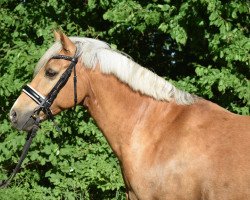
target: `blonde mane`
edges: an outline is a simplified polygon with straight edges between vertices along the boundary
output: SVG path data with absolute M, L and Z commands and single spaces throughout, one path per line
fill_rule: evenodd
M 77 48 L 77 56 L 79 56 L 81 62 L 85 67 L 90 68 L 94 68 L 98 63 L 102 72 L 106 74 L 112 74 L 120 80 L 125 83 L 129 85 L 133 90 L 152 97 L 157 100 L 168 101 L 174 100 L 178 104 L 188 105 L 193 103 L 196 101 L 197 97 L 186 92 L 180 90 L 170 83 L 166 81 L 166 80 L 147 69 L 141 66 L 123 54 L 117 51 L 111 49 L 108 44 L 99 40 L 89 38 L 81 37 L 70 37 L 71 40 L 76 44 Z M 39 61 L 35 69 L 35 75 L 46 64 L 51 57 L 55 55 L 61 50 L 62 46 L 59 42 L 55 42 L 47 51 Z

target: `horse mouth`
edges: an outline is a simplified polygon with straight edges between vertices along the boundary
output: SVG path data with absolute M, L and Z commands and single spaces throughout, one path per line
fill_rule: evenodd
M 12 123 L 12 127 L 13 127 L 20 131 L 23 130 L 23 131 L 27 131 L 27 132 L 32 130 L 32 128 L 35 123 L 35 118 L 34 120 L 31 116 L 29 119 L 22 123 L 23 122 Z
M 11 123 L 13 128 L 15 128 L 20 131 L 23 130 L 23 131 L 27 131 L 27 132 L 32 130 L 33 127 L 36 122 L 37 118 L 38 118 L 40 122 L 43 119 L 39 117 L 41 116 L 35 116 L 33 111 L 31 112 L 27 112 L 29 113 L 22 114 L 18 112 L 17 112 L 16 116 L 17 115 L 16 119 L 14 121 L 13 117 L 10 116 Z
M 31 131 L 34 125 L 44 121 L 48 119 L 51 116 L 46 115 L 46 113 L 42 110 L 37 110 L 37 109 L 30 111 L 24 113 L 19 110 L 15 110 L 11 109 L 9 117 L 13 128 L 15 128 L 20 131 L 22 130 L 27 132 Z M 51 110 L 52 115 L 54 115 L 56 111 L 55 110 Z

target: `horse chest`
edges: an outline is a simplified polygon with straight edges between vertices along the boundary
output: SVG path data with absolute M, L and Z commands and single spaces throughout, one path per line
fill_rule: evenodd
M 122 166 L 123 175 L 126 185 L 128 192 L 128 199 L 133 200 L 137 200 L 141 199 L 145 200 L 160 199 L 193 199 L 199 199 L 200 191 L 198 186 L 199 182 L 197 175 L 197 169 L 189 165 L 187 161 L 179 159 L 178 156 L 168 160 L 153 162 L 148 162 L 145 155 L 143 159 L 138 155 L 138 157 L 134 157 L 134 159 L 127 160 Z
M 174 155 L 170 157 L 164 157 L 165 151 L 154 151 L 153 157 L 150 151 L 142 151 L 144 152 L 135 151 L 128 153 L 126 157 L 122 163 L 122 170 L 124 179 L 127 187 L 129 199 L 141 199 L 145 200 L 158 199 L 191 199 L 195 200 L 200 198 L 200 178 L 198 175 L 201 170 L 200 162 L 202 164 L 200 156 L 198 161 L 197 159 L 199 157 L 194 157 L 191 153 L 180 151 L 175 151 Z

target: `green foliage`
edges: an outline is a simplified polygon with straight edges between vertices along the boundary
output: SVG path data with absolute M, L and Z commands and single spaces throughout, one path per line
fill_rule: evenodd
M 118 38 L 117 43 L 128 53 L 133 56 L 134 59 L 157 72 L 168 79 L 172 79 L 178 85 L 184 89 L 209 99 L 234 112 L 246 115 L 250 115 L 250 89 L 249 85 L 250 69 L 250 55 L 249 57 L 250 47 L 249 30 L 247 24 L 249 20 L 249 2 L 241 1 L 236 1 L 227 3 L 217 0 L 190 0 L 183 3 L 176 1 L 154 1 L 150 3 L 146 3 L 142 1 L 121 1 L 104 13 L 104 19 L 113 23 L 108 33 L 114 37 Z M 179 52 L 181 58 L 174 58 L 168 53 L 172 51 Z M 172 61 L 176 61 L 181 61 L 175 65 L 167 64 Z M 122 34 L 128 35 L 131 37 L 123 37 Z
M 135 61 L 165 77 L 184 90 L 194 93 L 211 100 L 236 113 L 250 115 L 250 97 L 250 62 L 249 18 L 249 2 L 245 1 L 195 0 L 184 1 L 156 0 L 148 2 L 140 0 L 99 0 L 77 1 L 69 0 L 28 1 L 0 0 L 0 30 L 1 34 L 0 47 L 0 162 L 1 169 L 0 179 L 5 179 L 11 172 L 18 159 L 25 140 L 25 134 L 12 129 L 8 119 L 8 112 L 19 94 L 23 85 L 32 79 L 34 65 L 53 41 L 52 29 L 60 26 L 69 35 L 78 35 L 97 38 L 107 41 L 114 48 L 122 50 L 132 56 Z M 11 188 L 1 190 L 0 199 L 124 199 L 124 188 L 118 163 L 102 135 L 86 112 L 79 107 L 76 112 L 66 111 L 55 119 L 62 129 L 62 133 L 58 133 L 50 122 L 45 122 L 34 141 L 20 173 L 16 177 Z

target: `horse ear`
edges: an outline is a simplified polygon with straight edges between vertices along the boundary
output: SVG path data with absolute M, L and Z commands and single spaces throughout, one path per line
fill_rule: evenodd
M 54 37 L 55 41 L 60 41 L 61 39 L 61 37 L 59 31 L 54 30 L 53 33 L 54 33 Z
M 66 52 L 69 52 L 73 54 L 75 53 L 76 47 L 75 45 L 64 33 L 60 32 L 60 38 L 63 48 Z

